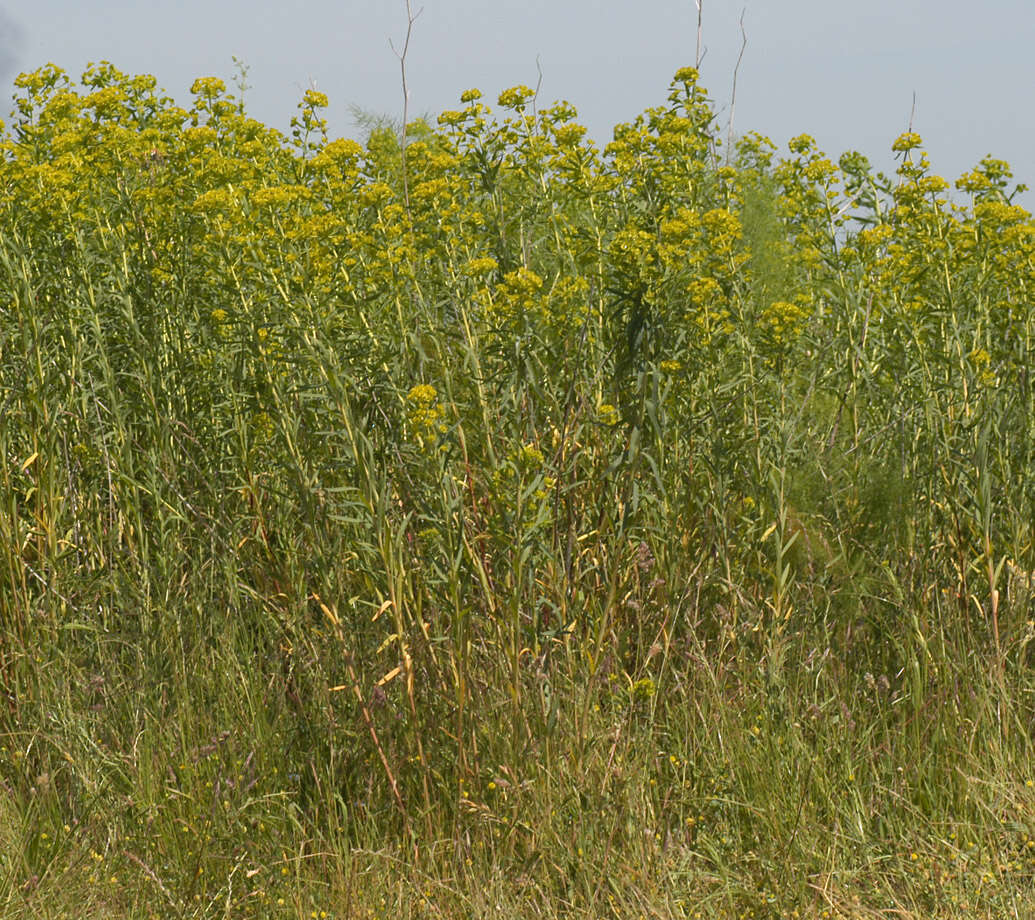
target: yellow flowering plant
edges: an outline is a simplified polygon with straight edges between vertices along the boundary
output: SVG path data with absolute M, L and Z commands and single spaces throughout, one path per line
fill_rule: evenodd
M 221 78 L 200 77 L 181 108 L 150 78 L 96 63 L 76 82 L 53 64 L 15 79 L 14 110 L 0 137 L 0 674 L 13 693 L 0 710 L 0 781 L 9 789 L 7 888 L 40 913 L 247 911 L 293 905 L 335 886 L 298 855 L 345 846 L 359 872 L 403 873 L 378 891 L 409 891 L 439 852 L 458 856 L 440 889 L 476 890 L 475 880 L 523 878 L 530 904 L 560 890 L 587 916 L 607 912 L 596 882 L 622 863 L 612 915 L 639 915 L 646 875 L 719 904 L 701 853 L 738 881 L 727 901 L 739 916 L 812 914 L 815 893 L 758 867 L 793 862 L 795 879 L 840 862 L 839 879 L 874 878 L 895 903 L 934 904 L 939 896 L 870 857 L 889 840 L 923 864 L 917 822 L 935 853 L 945 827 L 983 828 L 1004 890 L 1021 877 L 1022 844 L 988 815 L 1022 823 L 1031 797 L 1013 774 L 1028 761 L 1032 558 L 1035 227 L 1006 162 L 987 157 L 954 183 L 935 174 L 915 133 L 892 142 L 898 171 L 886 177 L 855 151 L 833 159 L 802 133 L 783 151 L 754 133 L 723 149 L 713 106 L 693 67 L 679 69 L 662 100 L 596 145 L 568 101 L 542 104 L 524 84 L 503 91 L 491 105 L 474 89 L 436 119 L 373 122 L 362 139 L 328 138 L 325 94 L 306 90 L 286 135 L 254 120 Z M 98 861 L 143 884 L 133 897 L 69 911 L 31 900 Z M 385 907 L 360 892 L 371 915 L 413 911 L 413 898 Z M 585 871 L 557 856 L 574 841 L 587 854 Z M 1000 916 L 1006 902 L 990 892 L 981 909 Z M 448 915 L 479 909 L 457 895 Z

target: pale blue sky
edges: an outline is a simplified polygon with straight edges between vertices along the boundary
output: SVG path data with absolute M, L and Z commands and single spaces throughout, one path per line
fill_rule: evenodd
M 915 91 L 914 129 L 924 137 L 935 171 L 953 180 L 987 153 L 1010 161 L 1019 180 L 1035 185 L 1035 124 L 1029 105 L 1035 81 L 1035 5 L 1028 0 L 987 0 L 982 4 L 951 0 L 745 0 L 703 0 L 705 56 L 701 76 L 727 121 L 733 71 L 741 40 L 737 21 L 743 9 L 748 42 L 739 74 L 735 118 L 736 131 L 759 130 L 781 144 L 798 133 L 811 133 L 834 159 L 846 149 L 859 149 L 883 170 L 893 169 L 890 144 L 908 125 Z M 401 46 L 406 24 L 405 0 L 297 0 L 293 3 L 247 0 L 181 0 L 175 4 L 128 0 L 0 0 L 0 85 L 8 97 L 13 74 L 52 61 L 77 76 L 88 62 L 107 59 L 124 71 L 153 73 L 169 93 L 184 103 L 194 76 L 217 75 L 231 82 L 233 54 L 250 65 L 248 107 L 253 116 L 284 130 L 302 92 L 312 84 L 329 95 L 331 133 L 354 134 L 348 104 L 397 115 L 401 113 L 399 69 L 388 39 Z M 695 57 L 697 11 L 693 0 L 413 0 L 424 11 L 415 24 L 408 65 L 412 113 L 456 108 L 461 91 L 478 86 L 492 103 L 501 89 L 520 83 L 536 86 L 538 57 L 543 73 L 540 103 L 569 99 L 598 143 L 609 141 L 613 125 L 664 101 L 671 74 Z

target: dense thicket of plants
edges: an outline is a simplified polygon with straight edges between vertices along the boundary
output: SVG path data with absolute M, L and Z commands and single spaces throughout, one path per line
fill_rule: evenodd
M 1016 204 L 1008 165 L 991 157 L 950 187 L 931 171 L 916 134 L 898 138 L 899 175 L 886 179 L 854 152 L 833 163 L 804 135 L 783 156 L 756 134 L 723 151 L 712 107 L 692 67 L 676 73 L 667 100 L 595 147 L 567 102 L 540 109 L 526 86 L 503 92 L 496 115 L 470 90 L 458 110 L 410 126 L 405 152 L 392 130 L 373 130 L 366 144 L 326 137 L 322 93 L 306 92 L 288 138 L 252 119 L 218 79 L 198 79 L 189 111 L 157 92 L 154 79 L 98 65 L 76 86 L 53 65 L 20 77 L 12 122 L 0 137 L 0 540 L 0 908 L 5 916 L 553 916 L 618 917 L 1021 916 L 1034 908 L 1033 621 L 1035 222 Z

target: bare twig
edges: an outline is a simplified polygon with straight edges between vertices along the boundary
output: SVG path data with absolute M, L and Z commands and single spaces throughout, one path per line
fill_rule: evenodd
M 423 6 L 414 14 L 411 0 L 406 0 L 407 24 L 407 29 L 402 52 L 397 51 L 393 42 L 389 38 L 389 44 L 399 61 L 403 93 L 403 115 L 400 142 L 402 173 L 405 204 L 408 216 L 410 212 L 410 204 L 408 184 L 408 174 L 406 150 L 407 144 L 407 133 L 409 110 L 409 94 L 406 71 L 406 59 L 415 21 L 423 13 Z
M 735 105 L 738 75 L 747 42 L 746 31 L 744 27 L 746 7 L 742 9 L 739 22 L 742 38 L 742 43 L 733 74 L 730 110 L 727 135 L 726 162 L 728 166 L 732 146 Z
M 697 21 L 697 35 L 696 44 L 695 67 L 699 70 L 703 59 L 702 52 L 702 47 L 703 25 L 702 21 L 703 13 L 703 0 L 695 0 L 696 7 L 698 16 Z
M 538 117 L 537 102 L 543 79 L 543 73 L 541 65 L 541 57 L 537 54 L 536 62 L 538 78 L 536 87 L 532 99 L 532 111 L 537 123 L 538 123 Z
M 907 133 L 913 133 L 913 128 L 916 109 L 916 91 L 914 90 L 912 96 L 912 101 L 910 114 L 907 129 Z M 905 150 L 902 154 L 903 165 L 912 162 L 912 150 Z M 904 175 L 899 174 L 898 187 L 901 187 L 906 180 Z

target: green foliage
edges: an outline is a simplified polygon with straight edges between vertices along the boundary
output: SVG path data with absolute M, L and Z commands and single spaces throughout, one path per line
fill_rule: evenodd
M 803 134 L 781 159 L 767 139 L 748 134 L 722 167 L 713 109 L 692 67 L 678 71 L 666 99 L 596 147 L 566 101 L 541 109 L 523 85 L 500 94 L 497 114 L 471 89 L 456 110 L 407 126 L 404 164 L 399 125 L 356 112 L 365 142 L 327 138 L 323 94 L 306 91 L 287 137 L 247 117 L 243 68 L 235 97 L 214 77 L 196 80 L 189 110 L 158 93 L 154 79 L 96 64 L 77 86 L 53 65 L 19 78 L 12 123 L 0 135 L 0 710 L 0 912 L 5 916 L 615 916 L 709 917 L 1024 916 L 1033 910 L 1032 642 L 1035 223 L 1014 201 L 1008 165 L 989 157 L 948 191 L 910 134 L 894 142 L 903 163 L 891 181 L 854 152 L 833 163 Z

